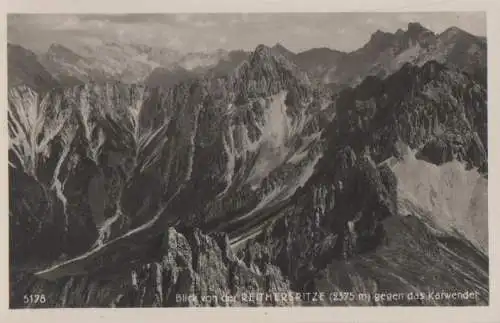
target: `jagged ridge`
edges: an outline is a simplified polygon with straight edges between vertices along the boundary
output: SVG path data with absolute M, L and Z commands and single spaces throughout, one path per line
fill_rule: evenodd
M 14 224 L 12 262 L 21 264 L 25 261 L 20 255 L 30 258 L 34 256 L 41 262 L 54 261 L 56 257 L 71 257 L 116 240 L 122 236 L 148 228 L 148 234 L 140 234 L 143 238 L 161 233 L 165 224 L 181 223 L 209 228 L 215 223 L 231 224 L 234 229 L 218 228 L 230 232 L 242 226 L 255 226 L 267 207 L 287 199 L 309 176 L 320 154 L 321 108 L 313 98 L 307 80 L 293 64 L 271 54 L 270 49 L 260 45 L 249 59 L 227 77 L 189 81 L 168 89 L 118 84 L 89 84 L 54 91 L 43 97 L 26 87 L 12 88 L 9 96 L 10 174 L 12 179 L 11 217 Z M 62 240 L 45 239 L 47 234 Z M 31 231 L 30 240 L 26 240 L 26 230 Z M 259 173 L 263 165 L 266 173 Z

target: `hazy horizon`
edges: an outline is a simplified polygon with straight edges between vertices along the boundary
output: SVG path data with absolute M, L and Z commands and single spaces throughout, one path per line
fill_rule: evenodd
M 363 46 L 369 39 L 372 33 L 378 30 L 394 33 L 399 29 L 406 30 L 409 22 L 417 22 L 436 33 L 440 33 L 450 27 L 455 26 L 475 35 L 486 36 L 486 17 L 484 12 L 460 12 L 409 13 L 306 13 L 176 14 L 63 14 L 9 14 L 7 18 L 7 41 L 37 52 L 46 51 L 52 43 L 57 43 L 73 49 L 83 46 L 95 46 L 107 42 L 138 44 L 172 49 L 184 53 L 201 51 L 228 50 L 252 50 L 259 44 L 272 45 L 280 43 L 291 51 L 298 52 L 312 48 L 325 47 L 348 52 Z

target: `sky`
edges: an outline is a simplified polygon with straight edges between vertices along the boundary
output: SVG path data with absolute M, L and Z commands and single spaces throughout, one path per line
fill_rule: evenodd
M 170 48 L 182 52 L 210 51 L 218 49 L 232 50 L 237 49 L 251 50 L 260 44 L 273 45 L 279 42 L 290 50 L 297 52 L 317 47 L 327 47 L 338 50 L 351 51 L 363 46 L 369 39 L 371 34 L 377 30 L 396 32 L 398 28 L 405 30 L 409 22 L 419 22 L 424 26 L 438 33 L 452 26 L 458 27 L 478 36 L 486 36 L 486 19 L 484 13 L 466 12 L 413 13 L 406 12 L 400 13 L 262 13 L 238 14 L 234 13 L 206 14 L 117 14 L 113 15 L 67 14 L 9 14 L 7 21 L 7 37 L 9 42 L 18 44 L 36 52 L 45 51 L 53 42 L 73 48 L 84 45 L 93 46 L 108 42 L 131 43 Z

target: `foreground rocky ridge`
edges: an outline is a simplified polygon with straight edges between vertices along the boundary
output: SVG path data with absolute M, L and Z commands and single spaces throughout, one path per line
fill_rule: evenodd
M 277 293 L 290 291 L 289 281 L 282 277 L 278 268 L 268 262 L 255 263 L 250 257 L 242 261 L 233 254 L 227 234 L 214 234 L 210 236 L 201 233 L 199 229 L 188 230 L 184 233 L 177 232 L 174 228 L 169 228 L 156 242 L 156 248 L 147 256 L 140 259 L 136 258 L 129 264 L 120 264 L 121 270 L 109 272 L 95 264 L 94 273 L 84 277 L 71 277 L 52 282 L 37 279 L 30 275 L 18 278 L 18 284 L 34 293 L 40 293 L 48 296 L 47 302 L 42 307 L 135 307 L 190 306 L 272 306 L 297 305 L 285 300 L 250 300 L 251 293 Z M 22 306 L 22 299 L 14 294 L 12 307 Z M 234 299 L 226 298 L 231 295 Z
M 488 305 L 488 260 L 485 254 L 468 242 L 467 236 L 438 235 L 425 223 L 425 210 L 398 194 L 399 184 L 388 164 L 377 166 L 365 155 L 344 168 L 345 187 L 338 189 L 339 193 L 328 196 L 324 188 L 316 183 L 297 193 L 303 197 L 282 210 L 283 214 L 268 225 L 263 233 L 239 246 L 231 245 L 228 235 L 217 233 L 206 235 L 196 228 L 167 229 L 155 239 L 141 245 L 131 244 L 121 249 L 114 249 L 114 258 L 105 257 L 92 262 L 87 273 L 58 278 L 54 281 L 39 278 L 31 274 L 13 275 L 12 281 L 19 288 L 11 296 L 11 307 L 21 307 L 21 291 L 49 295 L 46 303 L 29 305 L 35 307 L 65 306 L 70 307 L 206 306 L 377 305 Z M 322 292 L 326 295 L 354 295 L 355 299 L 342 297 L 329 298 L 322 302 L 281 301 L 252 299 L 250 295 L 294 292 Z M 474 297 L 466 299 L 434 298 L 433 293 L 450 293 L 454 291 L 474 293 Z M 396 301 L 378 296 L 388 293 L 414 296 Z M 365 201 L 355 204 L 345 200 L 354 197 Z M 302 193 L 308 190 L 312 192 L 312 196 Z

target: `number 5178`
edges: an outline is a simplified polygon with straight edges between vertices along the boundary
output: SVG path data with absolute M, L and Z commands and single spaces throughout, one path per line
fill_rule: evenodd
M 42 304 L 46 303 L 46 296 L 43 294 L 31 294 L 27 295 L 24 295 L 23 298 L 24 304 Z

